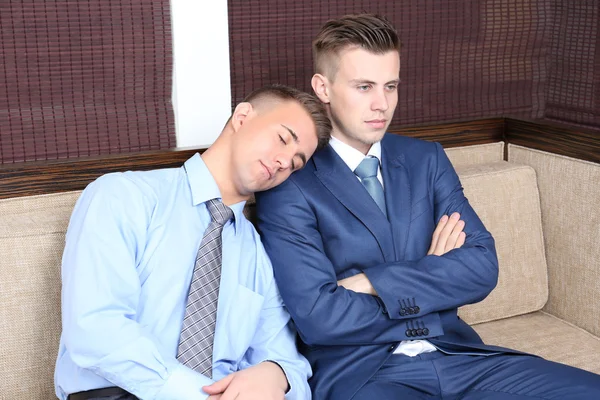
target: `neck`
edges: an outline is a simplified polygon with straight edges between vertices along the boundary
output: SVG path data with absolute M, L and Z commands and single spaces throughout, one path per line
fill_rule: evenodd
M 330 135 L 334 137 L 340 141 L 348 145 L 366 155 L 371 148 L 372 144 L 365 143 L 355 139 L 350 138 L 340 133 L 335 128 Z
M 216 182 L 222 197 L 223 203 L 227 206 L 250 199 L 250 194 L 246 195 L 239 193 L 234 183 L 232 170 L 231 153 L 228 151 L 230 147 L 225 143 L 226 139 L 221 135 L 201 156 L 203 160 Z

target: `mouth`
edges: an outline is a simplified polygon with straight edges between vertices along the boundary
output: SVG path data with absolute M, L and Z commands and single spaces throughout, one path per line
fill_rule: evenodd
M 387 120 L 383 119 L 375 119 L 371 120 L 365 121 L 367 124 L 373 128 L 377 129 L 381 129 L 384 128 L 387 122 Z
M 272 179 L 273 175 L 273 171 L 263 163 L 261 162 L 260 162 L 266 173 L 268 177 L 268 179 Z

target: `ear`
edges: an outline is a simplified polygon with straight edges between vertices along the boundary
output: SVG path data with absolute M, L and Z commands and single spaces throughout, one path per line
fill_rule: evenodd
M 242 102 L 237 105 L 232 115 L 231 119 L 231 123 L 233 128 L 236 133 L 246 120 L 252 116 L 254 112 L 254 108 L 250 103 L 246 102 Z
M 316 95 L 323 103 L 328 104 L 330 103 L 328 86 L 329 82 L 328 78 L 323 75 L 316 73 L 318 74 L 314 74 L 311 80 L 311 85 Z

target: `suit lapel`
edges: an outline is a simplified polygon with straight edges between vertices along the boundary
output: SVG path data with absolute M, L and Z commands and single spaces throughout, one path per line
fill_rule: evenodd
M 339 202 L 351 213 L 363 223 L 376 239 L 386 263 L 394 260 L 394 247 L 389 222 L 354 174 L 331 147 L 327 147 L 313 156 L 313 161 L 316 167 L 315 175 Z
M 390 147 L 391 143 L 385 143 L 385 137 L 382 143 L 382 173 L 384 184 L 385 197 L 388 216 L 393 234 L 393 243 L 397 260 L 401 260 L 405 258 L 405 254 L 411 217 L 411 193 L 409 181 L 409 172 L 405 165 L 405 161 L 404 154 L 393 151 Z

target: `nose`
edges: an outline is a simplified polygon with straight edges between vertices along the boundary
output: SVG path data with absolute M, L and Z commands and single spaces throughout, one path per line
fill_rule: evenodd
M 282 152 L 276 157 L 276 161 L 279 166 L 279 169 L 284 170 L 290 168 L 292 160 L 292 156 L 291 155 L 284 152 Z
M 379 111 L 384 112 L 388 110 L 389 106 L 389 104 L 387 96 L 384 90 L 379 90 L 377 91 L 373 91 L 372 110 L 375 111 Z

